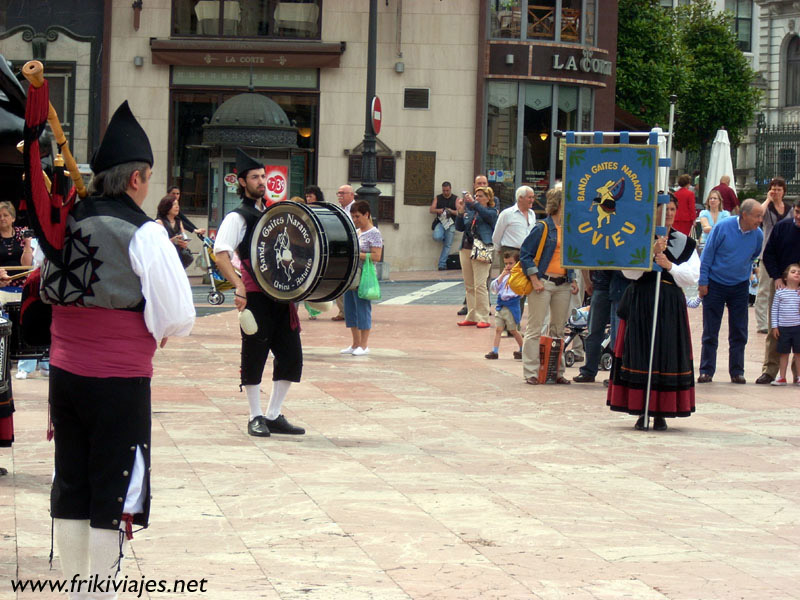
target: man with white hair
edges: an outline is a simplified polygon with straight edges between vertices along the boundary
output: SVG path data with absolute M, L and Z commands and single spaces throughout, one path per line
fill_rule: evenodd
M 504 210 L 499 215 L 492 238 L 495 249 L 502 252 L 509 250 L 519 251 L 521 245 L 536 223 L 536 217 L 532 207 L 535 197 L 534 189 L 524 185 L 515 190 L 515 204 Z

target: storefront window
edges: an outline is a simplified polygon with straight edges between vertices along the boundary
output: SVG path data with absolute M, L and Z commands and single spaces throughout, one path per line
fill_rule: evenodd
M 489 81 L 488 86 L 488 106 L 486 171 L 501 207 L 509 206 L 513 201 L 516 161 L 519 83 L 513 82 Z
M 558 106 L 557 129 L 563 131 L 576 131 L 580 130 L 578 103 L 579 91 L 577 87 L 558 86 Z M 558 149 L 559 154 L 556 158 L 555 165 L 556 179 L 563 180 L 563 145 L 560 145 Z
M 490 0 L 490 20 L 489 35 L 493 38 L 510 38 L 519 39 L 521 34 L 522 15 L 521 0 Z
M 203 126 L 206 118 L 210 119 L 221 103 L 240 92 L 230 90 L 222 91 L 187 92 L 175 90 L 172 94 L 171 144 L 172 152 L 170 159 L 170 184 L 178 185 L 182 192 L 181 201 L 183 210 L 190 214 L 208 214 L 210 193 L 212 198 L 219 198 L 221 187 L 227 184 L 221 180 L 209 182 L 209 172 L 213 178 L 220 179 L 216 173 L 223 172 L 227 174 L 231 172 L 228 164 L 209 170 L 210 158 L 209 149 L 202 144 Z M 318 96 L 314 94 L 273 93 L 265 94 L 281 106 L 288 118 L 298 129 L 297 150 L 293 150 L 289 167 L 289 196 L 297 195 L 302 196 L 304 187 L 316 180 L 316 164 L 313 153 L 317 143 L 318 119 Z M 236 187 L 230 184 L 231 190 L 226 190 L 224 212 L 230 202 L 236 202 Z
M 172 139 L 177 143 L 172 143 L 171 174 L 169 185 L 176 185 L 180 188 L 182 210 L 187 213 L 205 215 L 207 211 L 208 185 L 208 169 L 209 157 L 208 150 L 202 146 L 202 136 L 204 119 L 210 119 L 221 101 L 218 94 L 186 93 L 175 93 L 173 97 Z
M 290 0 L 277 2 L 273 0 L 173 0 L 173 24 L 172 31 L 174 35 L 194 35 L 218 37 L 259 37 L 263 36 L 294 39 L 303 38 L 320 39 L 320 0 Z
M 582 131 L 593 131 L 592 117 L 593 95 L 593 91 L 588 88 L 580 88 L 580 122 L 579 129 Z
M 524 90 L 523 155 L 522 185 L 527 185 L 533 188 L 536 193 L 537 199 L 536 210 L 543 210 L 543 202 L 544 194 L 550 185 L 550 160 L 552 139 L 551 130 L 553 86 L 538 84 L 526 84 Z

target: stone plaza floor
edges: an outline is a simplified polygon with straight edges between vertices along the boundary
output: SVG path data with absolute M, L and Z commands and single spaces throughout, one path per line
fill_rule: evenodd
M 456 306 L 374 306 L 370 356 L 352 357 L 338 354 L 350 341 L 347 329 L 324 314 L 312 322 L 301 308 L 305 361 L 303 382 L 292 387 L 283 409 L 290 421 L 308 429 L 305 436 L 248 437 L 248 403 L 238 388 L 239 337 L 235 311 L 199 318 L 191 338 L 173 339 L 156 354 L 153 387 L 153 501 L 150 528 L 135 535 L 122 574 L 132 579 L 206 579 L 205 593 L 143 593 L 142 598 L 378 600 L 422 599 L 779 600 L 800 598 L 800 388 L 753 385 L 760 371 L 764 340 L 751 320 L 745 386 L 728 383 L 726 350 L 721 347 L 716 382 L 697 387 L 697 411 L 691 418 L 670 420 L 668 432 L 637 432 L 632 417 L 607 410 L 601 372 L 597 383 L 533 387 L 523 383 L 520 361 L 511 359 L 514 341 L 503 337 L 499 361 L 484 360 L 494 331 L 456 327 Z M 59 571 L 47 569 L 50 546 L 49 494 L 53 446 L 45 440 L 47 380 L 14 381 L 17 439 L 12 449 L 0 449 L 0 464 L 11 472 L 0 480 L 0 598 L 63 598 L 54 593 L 12 593 L 11 579 L 59 579 Z M 697 367 L 701 326 L 699 310 L 690 310 Z M 263 385 L 265 403 L 271 388 L 271 361 Z

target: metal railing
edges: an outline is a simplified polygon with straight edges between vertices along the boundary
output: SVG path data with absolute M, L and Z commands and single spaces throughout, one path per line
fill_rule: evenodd
M 794 124 L 767 126 L 764 113 L 758 115 L 756 138 L 756 183 L 759 191 L 766 191 L 772 178 L 778 176 L 783 177 L 787 183 L 787 195 L 800 195 L 800 124 Z

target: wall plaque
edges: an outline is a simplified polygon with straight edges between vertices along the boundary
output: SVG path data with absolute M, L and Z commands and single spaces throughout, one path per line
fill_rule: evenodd
M 429 206 L 435 196 L 435 161 L 436 153 L 429 151 L 414 151 L 408 150 L 405 157 L 405 184 L 404 205 Z

